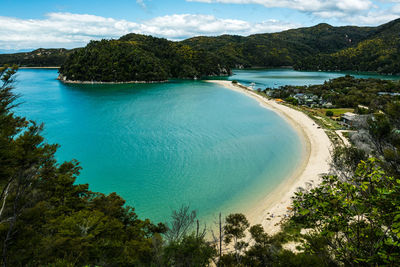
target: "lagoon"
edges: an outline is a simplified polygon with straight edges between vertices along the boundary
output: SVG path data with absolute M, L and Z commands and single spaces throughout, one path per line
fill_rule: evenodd
M 210 222 L 221 212 L 225 215 L 231 212 L 244 212 L 275 188 L 301 164 L 304 147 L 296 133 L 287 122 L 273 112 L 260 106 L 257 101 L 219 86 L 199 81 L 174 81 L 162 84 L 87 85 L 65 85 L 56 80 L 57 70 L 26 69 L 19 71 L 16 92 L 20 94 L 22 104 L 17 108 L 16 113 L 45 124 L 44 134 L 49 143 L 57 143 L 61 145 L 56 157 L 61 161 L 77 159 L 83 168 L 77 183 L 89 183 L 91 190 L 106 193 L 116 192 L 135 208 L 140 217 L 158 221 L 167 221 L 171 211 L 183 205 L 189 205 L 198 211 L 200 218 Z M 229 79 L 235 79 L 245 84 L 253 82 L 260 87 L 290 84 L 306 84 L 321 83 L 328 79 L 345 74 L 317 72 L 297 72 L 290 70 L 238 70 Z

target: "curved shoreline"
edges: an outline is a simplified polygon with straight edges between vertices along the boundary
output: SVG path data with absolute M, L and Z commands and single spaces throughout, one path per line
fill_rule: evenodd
M 169 80 L 155 81 L 136 81 L 118 82 L 108 82 L 90 81 L 80 81 L 64 80 L 60 78 L 58 78 L 59 81 L 65 84 L 105 84 L 109 85 L 122 84 L 146 84 L 163 83 L 167 83 L 168 81 Z
M 333 145 L 323 129 L 318 127 L 316 123 L 304 113 L 263 97 L 244 86 L 240 85 L 234 85 L 231 81 L 217 80 L 209 80 L 208 82 L 212 82 L 224 87 L 244 94 L 257 100 L 262 107 L 269 109 L 275 112 L 288 122 L 296 131 L 304 145 L 305 149 L 302 155 L 303 159 L 299 167 L 276 188 L 274 189 L 253 207 L 245 213 L 249 220 L 253 224 L 261 224 L 268 234 L 274 234 L 280 230 L 279 223 L 290 210 L 287 208 L 291 206 L 291 199 L 299 187 L 306 188 L 320 183 L 322 174 L 328 173 L 330 168 L 329 164 L 331 159 L 330 150 Z

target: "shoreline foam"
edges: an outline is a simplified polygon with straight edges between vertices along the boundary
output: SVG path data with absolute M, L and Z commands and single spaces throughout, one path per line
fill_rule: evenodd
M 320 183 L 322 174 L 328 173 L 330 168 L 329 164 L 331 159 L 330 150 L 333 145 L 323 129 L 318 127 L 316 123 L 304 113 L 261 96 L 250 89 L 239 84 L 234 86 L 231 81 L 219 80 L 209 80 L 209 82 L 215 83 L 224 87 L 244 94 L 257 100 L 262 106 L 275 112 L 283 118 L 295 129 L 304 145 L 305 149 L 301 156 L 304 157 L 299 167 L 275 189 L 267 195 L 253 207 L 245 213 L 251 224 L 261 224 L 268 234 L 274 234 L 280 230 L 279 222 L 283 219 L 290 210 L 288 209 L 291 205 L 291 199 L 295 192 L 300 188 L 306 188 Z

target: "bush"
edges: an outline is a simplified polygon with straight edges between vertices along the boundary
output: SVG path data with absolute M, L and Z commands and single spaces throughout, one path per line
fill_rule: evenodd
M 325 114 L 326 116 L 331 117 L 334 115 L 333 111 L 329 110 L 327 110 Z
M 298 100 L 296 98 L 292 97 L 287 97 L 289 98 L 285 98 L 285 101 L 294 105 L 298 105 Z

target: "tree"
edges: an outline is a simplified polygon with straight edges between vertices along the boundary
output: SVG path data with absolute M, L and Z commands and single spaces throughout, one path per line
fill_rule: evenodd
M 380 168 L 377 160 L 372 158 L 362 162 L 353 176 L 343 180 L 335 176 L 325 176 L 320 186 L 304 193 L 297 192 L 293 202 L 294 214 L 291 221 L 308 229 L 308 233 L 304 235 L 305 240 L 304 247 L 306 253 L 330 255 L 333 261 L 346 265 L 388 265 L 395 266 L 400 264 L 400 180 L 390 177 Z
M 225 219 L 224 232 L 224 242 L 229 245 L 233 239 L 234 243 L 233 246 L 235 250 L 235 257 L 238 265 L 240 264 L 242 256 L 241 253 L 243 251 L 248 247 L 248 243 L 240 240 L 245 237 L 245 232 L 250 225 L 244 214 L 236 213 L 238 214 L 232 214 L 228 215 Z
M 5 67 L 0 69 L 0 75 L 2 82 L 0 89 L 0 190 L 0 245 L 3 266 L 28 266 L 61 264 L 66 265 L 115 265 L 119 266 L 136 265 L 152 265 L 154 255 L 153 240 L 166 230 L 162 224 L 154 225 L 148 220 L 139 220 L 133 208 L 124 205 L 125 201 L 115 193 L 108 195 L 89 191 L 88 185 L 74 184 L 81 169 L 77 161 L 58 163 L 54 156 L 58 146 L 47 144 L 41 134 L 43 126 L 18 116 L 13 113 L 17 97 L 13 92 L 13 79 L 17 67 Z
M 254 241 L 254 243 L 245 253 L 246 257 L 245 262 L 246 260 L 246 265 L 257 266 L 271 266 L 275 259 L 275 257 L 280 247 L 274 246 L 273 241 L 264 231 L 264 230 L 260 224 L 258 224 L 250 227 L 249 231 L 251 235 L 251 237 Z
M 177 211 L 172 211 L 172 222 L 167 226 L 167 230 L 165 234 L 165 239 L 166 237 L 167 242 L 172 242 L 179 241 L 191 231 L 193 230 L 193 226 L 196 221 L 197 223 L 197 235 L 199 235 L 199 231 L 198 220 L 196 220 L 197 215 L 195 210 L 191 211 L 189 206 L 183 206 Z
M 329 110 L 327 110 L 325 114 L 326 116 L 331 117 L 334 115 L 333 111 Z
M 212 260 L 217 254 L 216 250 L 210 243 L 206 241 L 204 235 L 197 236 L 193 233 L 183 236 L 181 240 L 172 242 L 167 245 L 164 250 L 164 264 L 167 266 L 208 266 Z
M 183 206 L 177 211 L 173 211 L 172 216 L 172 221 L 165 234 L 167 242 L 166 246 L 163 249 L 163 261 L 166 266 L 208 266 L 217 254 L 216 248 L 209 242 L 205 239 L 206 233 L 206 228 L 200 230 L 200 225 L 199 220 L 196 219 L 196 211 L 190 211 L 189 206 Z M 196 228 L 194 228 L 195 222 L 196 224 Z

